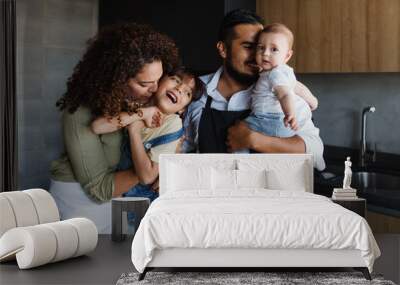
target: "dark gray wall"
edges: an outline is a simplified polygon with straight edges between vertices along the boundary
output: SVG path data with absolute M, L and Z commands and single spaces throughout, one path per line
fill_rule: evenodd
M 367 117 L 367 139 L 372 145 L 376 143 L 377 151 L 400 154 L 400 73 L 368 73 L 362 74 L 350 73 L 348 74 L 308 74 L 298 75 L 298 79 L 308 86 L 311 90 L 319 99 L 319 107 L 313 114 L 316 124 L 320 129 L 321 133 L 321 137 L 326 145 L 331 145 L 356 148 L 359 148 L 361 125 L 361 112 L 364 107 L 371 105 L 376 107 L 376 113 L 370 113 Z
M 225 6 L 224 11 L 225 9 L 225 14 L 235 9 L 246 9 L 256 12 L 256 1 L 254 0 L 224 0 L 224 4 Z
M 66 81 L 84 51 L 86 40 L 97 32 L 97 13 L 98 5 L 97 0 L 17 0 L 17 100 L 18 122 L 18 140 L 19 188 L 24 189 L 34 187 L 47 187 L 49 183 L 49 165 L 51 160 L 58 157 L 63 149 L 61 130 L 60 114 L 55 107 L 55 102 L 66 91 Z
M 100 0 L 99 5 L 99 23 L 100 27 L 120 22 L 130 22 L 145 23 L 154 27 L 155 29 L 168 35 L 174 39 L 180 49 L 180 54 L 184 64 L 199 73 L 203 73 L 216 68 L 219 64 L 219 59 L 215 47 L 217 39 L 218 27 L 224 15 L 224 0 L 187 1 L 183 0 L 160 0 L 142 1 L 120 0 L 118 2 L 105 0 Z
M 150 24 L 157 30 L 162 32 L 168 35 L 174 39 L 180 49 L 180 53 L 184 64 L 200 74 L 204 74 L 216 69 L 221 64 L 216 50 L 216 45 L 219 25 L 225 14 L 233 9 L 244 8 L 255 11 L 256 5 L 256 0 L 209 0 L 197 1 L 175 0 L 158 0 L 142 1 L 120 0 L 118 2 L 106 0 L 100 0 L 99 5 L 99 23 L 100 27 L 120 22 L 134 22 Z

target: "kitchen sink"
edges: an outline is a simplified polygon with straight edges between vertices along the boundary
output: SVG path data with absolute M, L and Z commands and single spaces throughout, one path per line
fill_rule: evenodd
M 400 176 L 397 176 L 386 174 L 371 172 L 353 172 L 352 179 L 351 187 L 355 188 L 362 192 L 374 190 L 383 189 L 386 191 L 395 190 L 400 191 Z
M 357 194 L 358 196 L 367 200 L 367 205 L 380 207 L 382 209 L 392 209 L 400 212 L 400 175 L 394 175 L 375 172 L 355 171 L 352 174 L 352 178 L 351 187 L 357 189 Z M 332 193 L 333 188 L 341 188 L 343 184 L 343 175 L 336 176 L 334 173 L 323 173 L 315 178 L 314 190 L 316 194 L 324 195 L 330 197 Z

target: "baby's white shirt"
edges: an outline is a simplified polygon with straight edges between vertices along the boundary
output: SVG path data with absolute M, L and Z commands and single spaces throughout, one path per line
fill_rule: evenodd
M 274 93 L 274 87 L 279 86 L 288 86 L 292 92 L 293 100 L 294 102 L 296 119 L 299 127 L 299 132 L 308 127 L 306 126 L 313 122 L 311 121 L 312 115 L 310 107 L 304 99 L 294 93 L 294 88 L 297 81 L 292 68 L 285 64 L 284 65 L 280 65 L 268 71 L 262 72 L 255 86 L 251 95 L 251 105 L 252 113 L 264 114 L 267 113 L 276 113 L 283 114 L 283 112 L 279 101 L 277 97 Z
M 297 80 L 294 73 L 292 68 L 285 64 L 279 65 L 270 70 L 261 72 L 258 80 L 251 96 L 252 101 L 251 106 L 253 113 L 282 113 L 282 109 L 280 105 L 279 101 L 274 92 L 274 88 L 278 86 L 286 86 L 293 91 Z

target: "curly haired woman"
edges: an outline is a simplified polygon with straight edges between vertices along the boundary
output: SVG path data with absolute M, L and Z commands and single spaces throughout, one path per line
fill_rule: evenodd
M 179 61 L 177 46 L 170 38 L 155 31 L 150 26 L 135 24 L 124 24 L 109 27 L 102 30 L 90 41 L 87 50 L 82 59 L 77 65 L 67 83 L 67 91 L 61 99 L 57 102 L 57 106 L 64 112 L 62 118 L 64 141 L 66 153 L 59 159 L 53 162 L 51 168 L 52 181 L 50 190 L 58 205 L 62 218 L 68 218 L 76 216 L 85 216 L 93 220 L 97 225 L 99 232 L 110 232 L 110 203 L 98 203 L 108 201 L 113 197 L 118 197 L 139 181 L 137 175 L 130 169 L 122 171 L 115 170 L 119 161 L 122 136 L 120 131 L 99 135 L 91 131 L 91 123 L 96 117 L 103 116 L 114 118 L 126 113 L 133 114 L 138 107 L 142 106 L 148 102 L 157 89 L 159 80 L 164 73 L 168 73 L 175 69 Z

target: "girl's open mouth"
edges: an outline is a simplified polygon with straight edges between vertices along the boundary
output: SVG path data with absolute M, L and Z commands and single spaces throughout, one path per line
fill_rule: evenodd
M 167 96 L 171 101 L 174 105 L 175 104 L 177 103 L 177 97 L 173 92 L 167 91 L 166 96 L 167 94 Z

